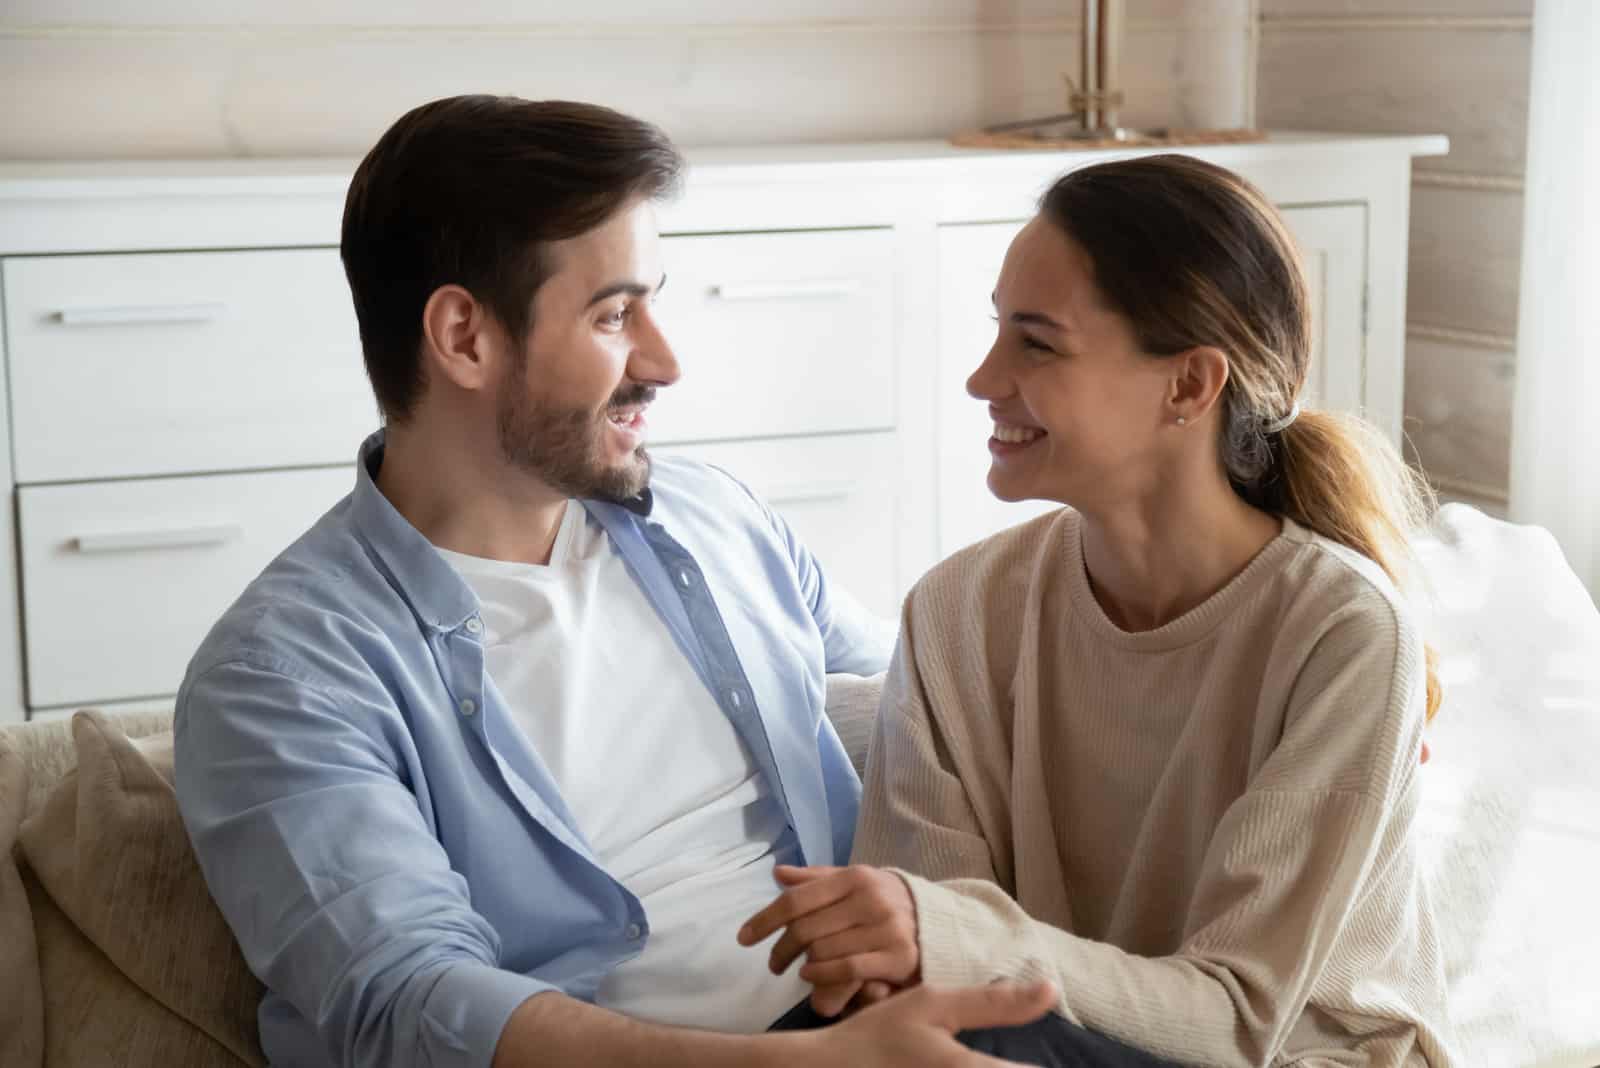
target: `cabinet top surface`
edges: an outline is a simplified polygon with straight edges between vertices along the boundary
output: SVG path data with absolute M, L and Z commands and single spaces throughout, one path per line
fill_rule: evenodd
M 1448 140 L 1438 135 L 1336 134 L 1274 131 L 1263 142 L 1154 148 L 1103 148 L 1063 151 L 966 149 L 937 140 L 725 147 L 685 147 L 692 182 L 845 178 L 861 180 L 941 176 L 954 168 L 969 167 L 975 171 L 1056 170 L 1112 157 L 1178 151 L 1234 167 L 1299 155 L 1385 155 L 1411 157 L 1445 154 Z M 0 199 L 41 199 L 214 194 L 324 195 L 342 192 L 356 163 L 350 158 L 254 159 L 0 162 Z

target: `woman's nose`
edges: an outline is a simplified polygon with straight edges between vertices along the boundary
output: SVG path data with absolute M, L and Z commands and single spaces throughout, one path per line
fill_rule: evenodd
M 999 399 L 1007 395 L 1008 389 L 1006 377 L 1001 369 L 997 343 L 988 352 L 966 381 L 966 392 L 975 399 L 991 401 Z

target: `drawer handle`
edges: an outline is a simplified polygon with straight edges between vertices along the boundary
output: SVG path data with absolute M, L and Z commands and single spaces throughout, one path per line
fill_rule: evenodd
M 79 553 L 92 554 L 180 547 L 194 547 L 223 544 L 237 539 L 244 533 L 238 524 L 226 523 L 77 535 L 72 541 Z
M 67 326 L 89 326 L 209 322 L 220 318 L 225 306 L 217 302 L 200 304 L 70 308 L 57 311 L 51 318 Z
M 753 301 L 852 296 L 860 292 L 861 288 L 859 281 L 851 279 L 821 279 L 808 281 L 738 283 L 711 286 L 709 292 L 711 297 L 725 301 Z
M 795 483 L 779 486 L 766 494 L 766 500 L 773 504 L 788 504 L 848 498 L 856 488 L 855 482 L 842 481 L 823 481 L 808 483 Z

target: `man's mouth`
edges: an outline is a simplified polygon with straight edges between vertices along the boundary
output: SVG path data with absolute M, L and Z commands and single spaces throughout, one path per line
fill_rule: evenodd
M 645 412 L 648 405 L 644 404 L 635 404 L 612 409 L 608 414 L 609 420 L 620 429 L 635 431 L 641 430 L 645 424 Z

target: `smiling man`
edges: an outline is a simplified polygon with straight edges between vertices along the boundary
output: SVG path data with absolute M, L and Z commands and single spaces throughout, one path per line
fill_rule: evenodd
M 1050 995 L 1028 990 L 924 991 L 892 998 L 825 1032 L 760 1035 L 807 995 L 800 979 L 769 974 L 766 950 L 740 947 L 737 926 L 772 895 L 777 864 L 842 864 L 850 850 L 861 787 L 821 705 L 826 672 L 876 673 L 887 665 L 893 634 L 834 588 L 782 520 L 724 472 L 680 459 L 653 464 L 643 444 L 648 407 L 680 372 L 651 308 L 664 276 L 652 203 L 676 187 L 682 161 L 655 127 L 597 106 L 464 96 L 424 105 L 398 120 L 361 163 L 348 192 L 341 248 L 384 429 L 360 446 L 354 490 L 272 563 L 217 624 L 193 659 L 177 701 L 176 752 L 178 802 L 210 888 L 267 994 L 258 1012 L 264 1050 L 275 1065 L 864 1064 L 978 1063 L 950 1037 L 959 1028 L 1020 1023 L 1044 1011 Z

